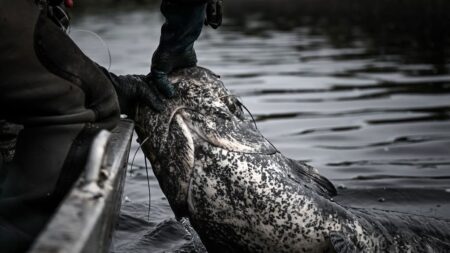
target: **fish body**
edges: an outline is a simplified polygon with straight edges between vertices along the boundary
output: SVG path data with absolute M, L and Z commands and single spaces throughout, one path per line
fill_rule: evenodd
M 255 124 L 243 116 L 243 106 L 225 87 L 218 76 L 206 69 L 196 67 L 178 71 L 171 76 L 171 81 L 177 84 L 178 97 L 167 101 L 167 108 L 160 114 L 141 106 L 136 116 L 137 132 L 142 141 L 144 153 L 150 160 L 161 187 L 177 217 L 188 217 L 209 252 L 441 252 L 450 252 L 450 222 L 429 217 L 379 210 L 367 210 L 345 207 L 333 201 L 336 190 L 332 183 L 307 164 L 290 159 L 279 152 L 258 130 Z

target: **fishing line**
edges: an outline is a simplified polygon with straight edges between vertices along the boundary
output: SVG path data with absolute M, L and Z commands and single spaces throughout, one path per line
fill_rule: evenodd
M 137 150 L 135 151 L 130 167 L 130 173 L 132 172 L 134 164 L 135 159 L 138 152 L 141 149 L 142 145 L 143 145 L 148 141 L 150 137 L 147 137 L 139 146 Z
M 245 109 L 250 116 L 254 125 L 257 130 L 259 130 L 254 117 L 248 108 L 240 101 L 236 95 L 232 94 L 228 95 L 226 95 L 218 98 L 220 99 L 230 97 L 234 97 L 239 104 L 241 106 Z
M 151 204 L 151 190 L 149 174 L 147 162 L 147 158 L 144 159 L 146 174 L 147 179 L 148 193 L 148 198 L 149 204 L 148 211 L 148 215 L 147 218 L 149 223 L 150 221 Z
M 75 32 L 87 33 L 91 35 L 92 35 L 99 40 L 103 47 L 106 51 L 108 55 L 108 66 L 107 70 L 110 71 L 112 63 L 112 57 L 111 52 L 109 47 L 103 38 L 98 34 L 92 31 L 84 29 L 74 29 L 69 26 L 67 30 L 67 34 L 73 34 L 72 31 Z
M 199 111 L 197 110 L 183 106 L 181 106 L 174 109 L 171 114 L 168 122 L 166 131 L 161 142 L 162 143 L 166 142 L 169 134 L 170 128 L 170 126 L 176 114 L 179 110 L 186 109 L 191 110 L 197 112 Z M 159 151 L 157 152 L 161 155 L 163 146 L 161 144 Z
M 70 27 L 70 18 L 66 11 L 62 8 L 59 6 L 55 6 L 54 8 L 58 9 L 60 14 L 63 14 L 65 19 L 68 23 L 67 27 L 61 22 L 59 18 L 54 17 L 52 20 L 58 23 L 57 25 L 59 25 L 61 29 L 65 32 L 69 32 L 68 31 Z
M 245 109 L 250 116 L 254 125 L 257 130 L 259 130 L 254 117 L 248 108 L 240 101 L 236 95 L 232 94 L 228 95 L 226 95 L 219 98 L 220 99 L 227 97 L 234 97 L 239 104 L 241 106 Z M 271 141 L 264 137 L 265 140 L 278 152 L 280 152 L 276 147 Z
M 148 158 L 144 157 L 144 162 L 145 166 L 147 183 L 148 189 L 148 198 L 149 204 L 147 216 L 148 221 L 150 221 L 151 202 L 151 190 L 149 173 L 148 168 L 147 159 Z M 144 140 L 139 146 L 136 150 L 133 157 L 130 167 L 130 173 L 132 173 L 133 168 L 135 159 L 137 154 L 142 148 L 142 147 L 150 138 L 150 136 L 149 136 L 144 139 Z
M 251 117 L 256 129 L 259 131 L 258 127 L 257 126 L 256 121 L 252 114 L 246 106 L 240 101 L 236 98 L 237 100 L 244 109 L 248 112 Z M 264 139 L 278 152 L 280 152 L 272 142 L 265 137 L 263 136 Z
M 255 128 L 259 130 L 255 119 L 253 115 L 247 107 L 248 106 L 246 106 L 240 101 L 236 98 L 240 105 L 247 111 L 251 118 L 253 123 L 254 123 L 255 127 Z

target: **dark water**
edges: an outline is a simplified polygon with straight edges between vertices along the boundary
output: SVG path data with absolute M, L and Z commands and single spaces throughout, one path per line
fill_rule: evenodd
M 293 158 L 307 161 L 316 167 L 340 188 L 339 202 L 354 206 L 393 209 L 433 216 L 450 218 L 450 69 L 448 21 L 448 4 L 442 1 L 421 1 L 411 1 L 410 7 L 384 5 L 387 1 L 375 1 L 373 5 L 353 4 L 349 0 L 322 9 L 313 4 L 305 6 L 289 5 L 258 1 L 249 1 L 243 8 L 231 1 L 225 27 L 216 32 L 207 28 L 197 44 L 200 65 L 205 66 L 220 74 L 228 88 L 240 97 L 257 119 L 260 131 L 285 154 Z M 193 249 L 188 235 L 180 224 L 173 220 L 173 214 L 152 173 L 150 175 L 151 197 L 151 212 L 148 218 L 148 188 L 143 155 L 139 152 L 136 157 L 134 170 L 128 175 L 121 215 L 111 252 L 154 252 L 189 251 Z M 112 71 L 119 73 L 148 73 L 150 56 L 157 45 L 162 18 L 156 9 L 144 11 L 131 7 L 99 12 L 85 12 L 77 16 L 72 35 L 91 56 L 107 66 L 108 58 L 105 49 L 94 36 L 75 29 L 88 29 L 97 33 L 105 40 L 112 52 Z M 251 14 L 240 11 L 253 4 Z M 328 4 L 333 1 L 322 0 L 317 2 Z

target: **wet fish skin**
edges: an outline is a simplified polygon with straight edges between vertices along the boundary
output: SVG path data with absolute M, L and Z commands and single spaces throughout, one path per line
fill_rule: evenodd
M 225 87 L 218 76 L 209 70 L 196 67 L 175 72 L 170 78 L 177 88 L 178 97 L 165 101 L 166 107 L 162 113 L 156 113 L 145 107 L 140 107 L 135 118 L 137 126 L 136 130 L 143 145 L 143 151 L 150 160 L 161 187 L 177 217 L 187 217 L 199 235 L 209 252 L 449 252 L 450 222 L 429 217 L 379 210 L 365 210 L 345 207 L 334 202 L 332 198 L 336 193 L 334 186 L 315 169 L 303 163 L 287 158 L 265 139 L 251 121 L 244 118 L 242 105 Z

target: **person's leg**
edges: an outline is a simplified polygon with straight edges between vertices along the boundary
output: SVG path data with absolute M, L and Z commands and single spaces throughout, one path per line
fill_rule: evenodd
M 85 124 L 72 124 L 70 125 L 38 126 L 25 127 L 19 136 L 16 151 L 13 162 L 6 165 L 7 173 L 2 189 L 0 200 L 0 227 L 4 227 L 6 234 L 1 234 L 0 228 L 0 248 L 5 252 L 16 252 L 16 247 L 21 250 L 28 247 L 48 221 L 52 214 L 73 184 L 77 180 L 83 169 L 93 136 L 98 132 L 98 128 L 93 129 Z M 2 240 L 5 240 L 5 235 L 7 239 L 2 246 Z M 12 232 L 15 236 L 8 235 Z
M 187 4 L 182 1 L 175 1 L 163 0 L 161 7 L 161 13 L 165 16 L 166 20 L 161 30 L 160 44 L 154 54 L 152 60 L 151 76 L 156 85 L 168 96 L 172 96 L 175 92 L 166 75 L 176 69 L 196 66 L 197 60 L 193 45 L 200 35 L 205 19 L 205 13 L 206 3 Z
M 37 127 L 25 128 L 20 134 L 15 156 L 13 162 L 6 165 L 7 172 L 5 180 L 3 183 L 2 192 L 0 199 L 0 247 L 6 252 L 20 252 L 26 249 L 35 238 L 39 232 L 46 223 L 52 212 L 57 207 L 57 202 L 53 201 L 55 188 L 65 159 L 68 155 L 71 144 L 70 138 L 76 139 L 80 126 L 74 126 L 70 127 L 63 126 L 59 127 Z M 52 154 L 51 159 L 48 154 Z
M 92 128 L 83 123 L 78 124 L 35 126 L 26 126 L 19 135 L 15 153 L 13 161 L 7 167 L 7 176 L 3 184 L 1 196 L 3 200 L 13 198 L 28 199 L 34 196 L 44 196 L 53 198 L 57 198 L 56 202 L 61 199 L 63 194 L 54 195 L 58 192 L 66 192 L 83 168 L 90 143 L 94 135 L 98 132 L 98 128 Z M 63 180 L 66 184 L 58 182 L 60 180 Z M 64 178 L 72 178 L 69 180 Z
M 0 60 L 0 116 L 16 123 L 23 124 L 24 128 L 19 136 L 15 155 L 12 163 L 8 163 L 0 197 L 0 248 L 2 253 L 21 252 L 27 249 L 49 219 L 59 203 L 83 170 L 89 148 L 94 135 L 102 129 L 112 129 L 120 118 L 117 97 L 109 80 L 97 66 L 85 56 L 67 36 L 42 15 L 32 1 L 20 0 L 4 0 L 0 9 L 0 51 L 3 56 Z

